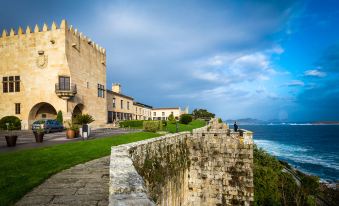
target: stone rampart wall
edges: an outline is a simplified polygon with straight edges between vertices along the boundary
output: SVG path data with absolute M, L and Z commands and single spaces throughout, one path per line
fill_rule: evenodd
M 252 133 L 248 131 L 233 132 L 224 124 L 220 124 L 216 122 L 212 122 L 208 126 L 194 130 L 192 133 L 186 132 L 166 135 L 158 138 L 133 143 L 112 148 L 110 174 L 110 205 L 169 205 L 173 206 L 180 205 L 250 205 L 253 200 L 253 148 Z

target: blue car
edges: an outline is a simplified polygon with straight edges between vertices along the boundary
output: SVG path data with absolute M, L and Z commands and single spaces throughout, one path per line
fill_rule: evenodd
M 43 120 L 39 120 L 35 121 L 32 125 L 32 128 L 33 132 L 41 128 L 41 127 L 43 128 L 45 133 L 56 132 L 58 132 L 63 131 L 64 127 L 56 120 L 50 119 L 41 119 Z

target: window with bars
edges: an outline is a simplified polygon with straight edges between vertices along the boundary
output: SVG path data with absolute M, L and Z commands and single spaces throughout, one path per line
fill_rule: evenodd
M 15 114 L 20 114 L 20 103 L 15 103 Z
M 9 76 L 7 77 L 3 77 L 3 82 L 2 80 L 3 86 L 3 93 L 16 92 L 20 92 L 20 76 Z
M 104 90 L 105 92 L 104 85 L 98 84 L 98 97 L 100 97 L 104 98 L 105 97 L 104 92 L 105 94 Z

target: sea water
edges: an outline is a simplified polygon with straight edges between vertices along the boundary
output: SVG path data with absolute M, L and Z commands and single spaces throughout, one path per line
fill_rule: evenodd
M 240 128 L 248 129 L 254 132 L 254 141 L 257 146 L 262 148 L 279 159 L 287 162 L 299 170 L 309 174 L 318 176 L 323 180 L 330 182 L 334 182 L 339 180 L 339 125 L 289 125 L 240 125 Z

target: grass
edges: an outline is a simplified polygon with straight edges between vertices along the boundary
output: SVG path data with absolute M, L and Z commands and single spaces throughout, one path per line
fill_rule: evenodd
M 135 133 L 113 136 L 111 137 L 71 143 L 42 148 L 17 151 L 3 154 L 0 154 L 0 205 L 12 205 L 28 192 L 54 174 L 78 164 L 109 155 L 110 153 L 111 146 L 119 145 L 146 139 L 157 137 L 159 134 L 143 132 Z
M 179 132 L 186 131 L 191 131 L 196 128 L 202 127 L 206 125 L 206 122 L 203 120 L 193 120 L 192 122 L 186 125 L 187 124 L 182 124 L 178 123 L 178 128 Z M 128 128 L 143 129 L 143 128 L 142 124 L 135 124 L 135 122 L 143 122 L 143 120 L 134 120 L 130 121 L 124 121 L 126 122 L 125 124 L 127 125 L 127 123 L 131 123 L 132 124 L 128 124 L 128 126 L 126 126 L 124 126 Z M 163 127 L 163 131 L 167 131 L 171 133 L 175 133 L 176 131 L 176 124 L 174 123 L 170 123 L 168 120 L 167 122 L 167 126 L 165 126 Z
M 187 125 L 178 123 L 178 128 L 179 132 L 186 131 L 192 131 L 193 129 L 202 127 L 206 125 L 206 122 L 203 120 L 194 120 L 188 124 Z M 170 123 L 168 122 L 166 127 L 164 127 L 164 131 L 165 130 L 171 133 L 175 133 L 176 131 L 176 124 Z

